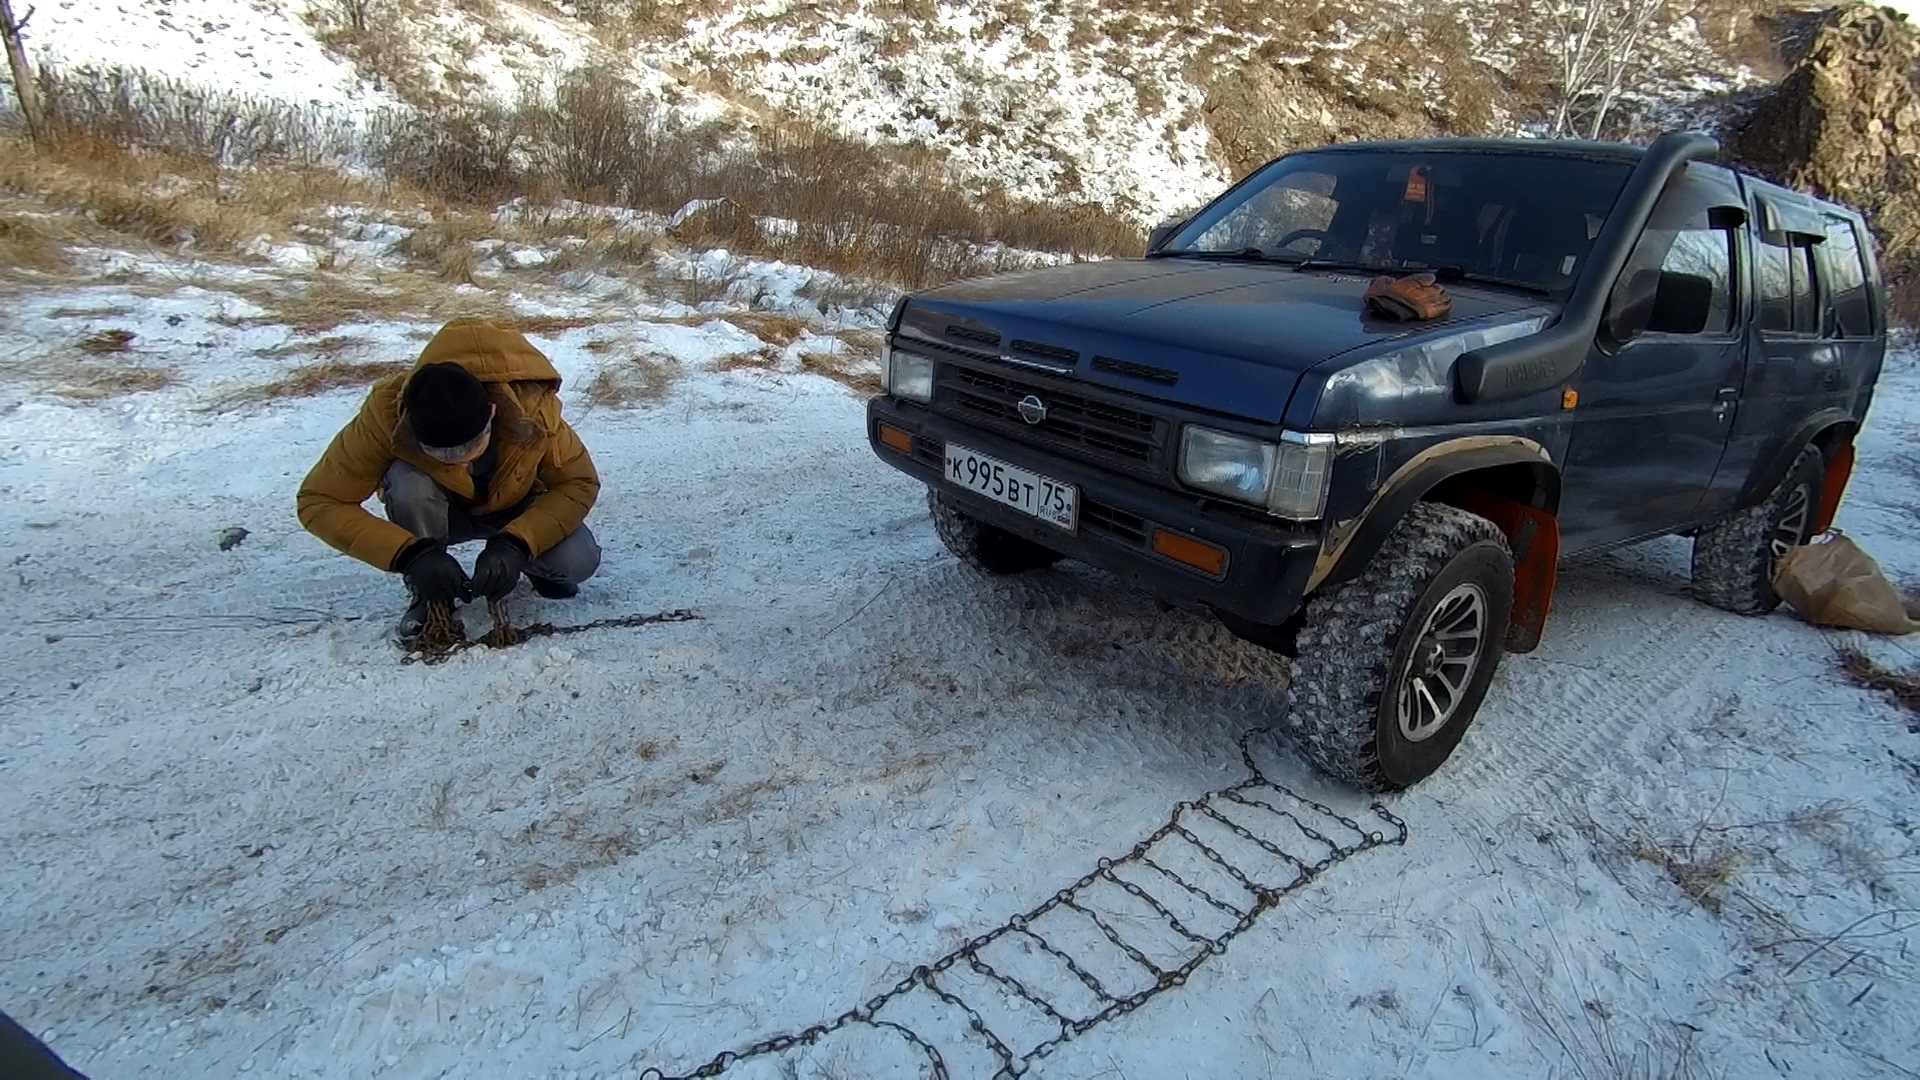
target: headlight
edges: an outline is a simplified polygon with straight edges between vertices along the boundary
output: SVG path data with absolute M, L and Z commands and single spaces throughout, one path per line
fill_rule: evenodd
M 934 361 L 928 357 L 894 350 L 890 344 L 883 344 L 882 353 L 883 378 L 888 392 L 898 397 L 922 403 L 929 403 L 933 395 Z
M 1324 507 L 1333 442 L 1332 435 L 1285 432 L 1278 444 L 1192 425 L 1183 430 L 1178 472 L 1181 480 L 1188 486 L 1263 507 L 1278 516 L 1302 521 L 1318 518 Z

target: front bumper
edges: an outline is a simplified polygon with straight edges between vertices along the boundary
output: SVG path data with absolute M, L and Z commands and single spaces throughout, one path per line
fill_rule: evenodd
M 1153 594 L 1177 603 L 1198 603 L 1257 624 L 1279 625 L 1298 609 L 1321 545 L 1315 529 L 1260 521 L 1193 496 L 1181 495 L 1090 468 L 881 395 L 868 404 L 868 437 L 880 459 L 942 492 L 972 516 L 1068 556 L 1118 575 Z M 943 480 L 944 452 L 948 440 L 1078 487 L 1080 508 L 1078 532 L 1072 534 Z M 1156 527 L 1225 548 L 1229 556 L 1224 574 L 1216 577 L 1154 553 L 1149 544 Z M 905 453 L 879 440 L 879 423 L 912 435 L 912 453 Z

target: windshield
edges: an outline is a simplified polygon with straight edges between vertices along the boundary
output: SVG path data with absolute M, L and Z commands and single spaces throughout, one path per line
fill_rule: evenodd
M 1263 259 L 1333 265 L 1365 271 L 1447 270 L 1460 276 L 1510 284 L 1564 298 L 1585 261 L 1593 241 L 1632 169 L 1630 163 L 1525 153 L 1383 152 L 1307 152 L 1283 158 L 1195 218 L 1157 253 L 1164 256 Z

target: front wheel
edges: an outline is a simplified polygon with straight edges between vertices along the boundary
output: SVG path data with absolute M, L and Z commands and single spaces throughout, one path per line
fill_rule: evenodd
M 1703 602 L 1739 614 L 1762 615 L 1773 611 L 1781 601 L 1772 584 L 1772 575 L 1785 551 L 1808 542 L 1823 495 L 1825 460 L 1818 448 L 1809 445 L 1801 451 L 1781 483 L 1765 500 L 1698 531 L 1694 539 L 1691 573 L 1694 595 Z
M 936 531 L 949 551 L 969 566 L 990 574 L 1006 575 L 1044 568 L 1060 560 L 1062 555 L 1045 547 L 968 515 L 937 489 L 928 487 L 928 505 Z
M 1514 567 L 1506 537 L 1491 521 L 1452 506 L 1419 502 L 1406 515 L 1359 577 L 1324 591 L 1309 601 L 1300 631 L 1288 697 L 1287 723 L 1305 756 L 1325 772 L 1369 791 L 1405 789 L 1433 773 L 1450 756 L 1475 716 L 1502 655 L 1513 599 Z

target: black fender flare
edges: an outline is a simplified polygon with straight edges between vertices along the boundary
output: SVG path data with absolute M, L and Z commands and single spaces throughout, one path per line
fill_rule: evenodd
M 1543 445 L 1521 436 L 1487 436 L 1458 437 L 1427 448 L 1402 465 L 1385 481 L 1357 518 L 1343 522 L 1329 522 L 1321 553 L 1308 584 L 1309 593 L 1325 585 L 1337 584 L 1355 578 L 1371 561 L 1408 510 L 1446 480 L 1467 473 L 1501 466 L 1526 465 L 1550 477 L 1544 509 L 1548 515 L 1556 513 L 1559 493 L 1559 469 Z
M 1802 449 L 1811 444 L 1823 433 L 1837 427 L 1845 428 L 1848 441 L 1857 433 L 1859 422 L 1850 412 L 1834 407 L 1818 411 L 1801 421 L 1791 436 L 1781 442 L 1761 467 L 1754 470 L 1735 503 L 1733 510 L 1747 509 L 1766 499 L 1786 476 Z

